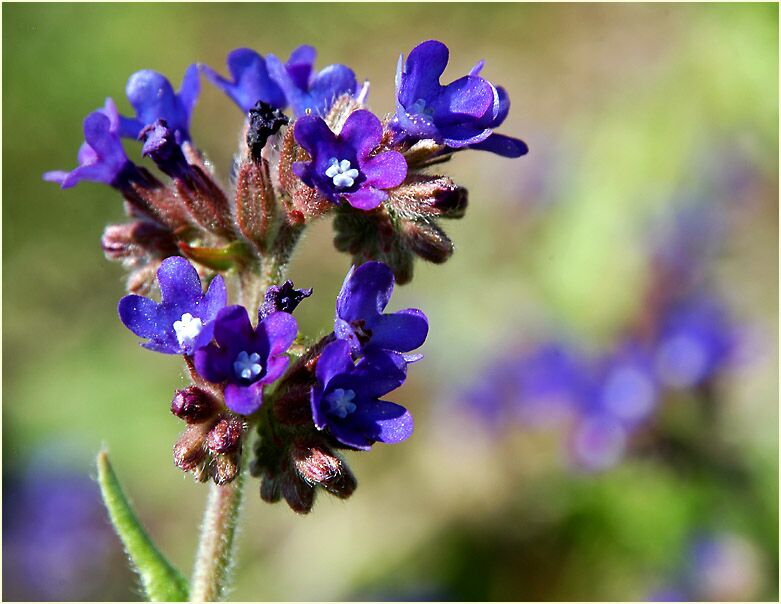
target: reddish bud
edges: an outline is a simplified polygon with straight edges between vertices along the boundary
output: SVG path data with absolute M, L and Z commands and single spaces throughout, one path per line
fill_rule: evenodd
M 291 450 L 291 458 L 296 472 L 308 483 L 312 485 L 320 485 L 331 493 L 341 498 L 347 498 L 353 493 L 357 485 L 355 478 L 349 468 L 340 457 L 335 454 L 331 449 L 323 444 L 311 442 L 307 443 L 295 442 Z
M 237 416 L 232 414 L 221 417 L 208 433 L 206 439 L 206 445 L 212 451 L 218 453 L 223 453 L 235 451 L 239 448 L 241 442 L 241 438 L 245 429 L 245 423 Z
M 225 484 L 232 481 L 238 475 L 239 469 L 239 455 L 236 453 L 215 455 L 210 467 L 212 477 L 215 483 L 219 485 Z
M 206 427 L 202 424 L 190 424 L 185 430 L 174 445 L 173 452 L 174 461 L 175 465 L 184 471 L 190 471 L 196 468 L 206 457 L 208 452 L 205 446 Z
M 217 401 L 208 393 L 199 387 L 194 386 L 190 386 L 181 390 L 177 390 L 171 404 L 171 412 L 176 416 L 191 424 L 204 422 L 215 415 L 218 409 Z
M 441 229 L 432 223 L 420 221 L 403 223 L 402 230 L 406 243 L 412 251 L 424 259 L 437 264 L 445 262 L 452 254 L 454 249 L 451 241 Z

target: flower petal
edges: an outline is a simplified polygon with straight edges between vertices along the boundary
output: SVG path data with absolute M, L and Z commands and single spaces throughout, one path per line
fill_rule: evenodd
M 241 351 L 242 349 L 246 350 L 248 345 L 253 340 L 254 332 L 246 310 L 243 306 L 235 305 L 224 307 L 219 313 L 215 320 L 215 330 L 214 334 L 217 342 L 222 348 Z
M 194 363 L 198 374 L 208 381 L 215 383 L 220 383 L 230 378 L 233 374 L 233 364 L 235 360 L 235 355 L 229 350 L 221 348 L 213 344 L 211 344 L 194 351 Z
M 356 110 L 347 118 L 339 135 L 340 139 L 348 142 L 355 151 L 359 160 L 362 160 L 380 144 L 383 132 L 382 125 L 379 119 L 374 114 L 367 110 Z
M 401 352 L 408 352 L 417 348 L 424 343 L 428 333 L 428 321 L 426 315 L 418 309 L 406 309 L 395 313 L 379 316 L 371 326 L 372 336 L 370 344 L 373 347 Z
M 482 117 L 493 108 L 495 99 L 494 88 L 490 83 L 482 78 L 470 76 L 464 76 L 446 86 L 432 104 L 435 120 L 438 124 L 459 123 L 467 119 L 478 119 Z
M 407 173 L 407 164 L 404 157 L 401 153 L 393 151 L 387 151 L 370 158 L 362 163 L 361 168 L 367 179 L 365 184 L 381 189 L 390 189 L 398 186 L 405 180 Z
M 199 312 L 198 316 L 205 321 L 212 321 L 220 310 L 226 306 L 227 302 L 227 292 L 224 280 L 221 275 L 217 275 L 212 280 L 205 295 L 198 305 Z
M 449 51 L 446 45 L 436 40 L 429 40 L 418 45 L 408 55 L 401 78 L 401 82 L 398 88 L 398 98 L 407 109 L 419 99 L 432 100 L 438 95 L 441 88 L 439 79 L 446 67 L 449 57 Z
M 384 201 L 388 199 L 388 194 L 381 190 L 370 186 L 366 186 L 353 193 L 344 196 L 350 204 L 354 208 L 366 211 L 372 210 L 380 206 Z
M 157 272 L 157 277 L 161 292 L 163 304 L 167 305 L 184 307 L 189 306 L 194 307 L 202 295 L 201 281 L 195 268 L 184 258 L 180 256 L 172 256 L 164 260 Z
M 334 376 L 348 372 L 352 370 L 354 366 L 351 354 L 349 343 L 338 339 L 337 341 L 330 343 L 324 348 L 317 362 L 315 373 L 318 381 L 323 386 L 327 386 Z
M 402 406 L 388 401 L 374 400 L 376 401 L 361 402 L 354 414 L 353 422 L 368 427 L 371 431 L 366 435 L 374 440 L 390 444 L 401 442 L 411 436 L 414 426 L 412 415 Z
M 483 150 L 491 152 L 507 158 L 518 158 L 528 153 L 528 146 L 522 140 L 494 133 L 483 141 L 478 143 L 468 145 L 472 149 Z
M 260 381 L 264 384 L 271 384 L 281 377 L 287 368 L 289 361 L 288 357 L 283 355 L 284 356 L 270 357 L 268 361 L 265 374 Z
M 162 324 L 163 314 L 159 304 L 148 298 L 132 294 L 123 297 L 119 302 L 118 309 L 120 320 L 129 330 L 139 337 L 148 339 L 156 337 L 164 326 Z
M 354 72 L 345 65 L 335 64 L 326 67 L 316 75 L 309 89 L 311 100 L 311 109 L 319 114 L 324 114 L 329 110 L 336 98 L 346 93 L 353 94 L 358 86 Z
M 357 267 L 353 267 L 347 275 L 337 299 L 336 306 L 338 317 L 348 322 L 361 319 L 372 321 L 387 305 L 394 289 L 394 279 L 392 270 L 383 263 L 372 261 Z
M 338 142 L 336 136 L 322 119 L 316 116 L 304 116 L 295 121 L 294 135 L 297 142 L 312 156 L 316 155 L 320 143 L 327 142 L 334 145 Z
M 259 409 L 263 401 L 263 388 L 264 384 L 260 382 L 256 382 L 247 386 L 232 384 L 228 384 L 225 389 L 225 402 L 227 407 L 232 411 L 241 415 L 250 415 Z
M 315 48 L 309 45 L 302 45 L 293 50 L 285 66 L 287 72 L 294 85 L 300 89 L 306 90 L 309 86 L 309 81 L 316 58 L 317 53 Z
M 258 332 L 264 332 L 269 344 L 270 355 L 275 356 L 286 352 L 295 339 L 298 334 L 298 328 L 296 320 L 290 313 L 279 311 L 271 314 L 264 319 L 258 326 Z

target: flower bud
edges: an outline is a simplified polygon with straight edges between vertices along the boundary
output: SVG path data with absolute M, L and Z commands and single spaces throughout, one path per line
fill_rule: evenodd
M 223 453 L 232 452 L 238 449 L 240 445 L 242 436 L 245 429 L 245 423 L 237 416 L 232 414 L 221 417 L 208 433 L 206 437 L 206 444 L 209 449 L 216 453 Z
M 432 223 L 420 221 L 408 221 L 403 223 L 402 230 L 406 243 L 413 252 L 424 259 L 437 264 L 444 263 L 452 254 L 454 249 L 451 241 L 441 229 Z
M 239 469 L 239 454 L 234 453 L 228 454 L 221 454 L 214 456 L 210 469 L 213 480 L 218 486 L 230 482 L 238 475 Z
M 260 487 L 260 496 L 262 500 L 268 503 L 277 503 L 281 498 L 281 490 L 279 482 L 276 476 L 271 475 L 270 473 L 267 473 L 262 476 Z
M 163 258 L 177 254 L 178 250 L 171 232 L 158 224 L 143 220 L 122 224 L 116 224 L 107 226 L 101 239 L 101 246 L 107 259 L 114 260 L 133 259 L 148 254 Z
M 190 386 L 184 389 L 177 390 L 171 404 L 171 412 L 176 416 L 191 424 L 204 422 L 215 415 L 218 409 L 217 403 L 211 395 L 202 389 L 196 386 Z
M 298 475 L 311 485 L 320 485 L 331 493 L 341 498 L 347 498 L 353 493 L 357 485 L 355 478 L 349 468 L 340 457 L 324 444 L 309 442 L 295 442 L 291 449 L 291 457 L 293 465 Z
M 206 458 L 208 451 L 204 445 L 205 443 L 206 430 L 204 424 L 190 424 L 185 430 L 174 445 L 173 452 L 174 461 L 175 465 L 184 471 L 190 471 L 194 469 Z
M 281 493 L 292 510 L 297 513 L 301 514 L 305 514 L 309 512 L 313 506 L 316 492 L 314 488 L 299 477 L 293 472 L 286 472 L 283 476 L 280 485 Z

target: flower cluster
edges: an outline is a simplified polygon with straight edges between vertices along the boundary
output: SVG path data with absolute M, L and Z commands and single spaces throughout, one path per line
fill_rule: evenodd
M 119 318 L 152 351 L 183 356 L 193 383 L 175 393 L 170 410 L 188 424 L 174 447 L 174 463 L 201 481 L 230 482 L 241 470 L 242 454 L 250 437 L 257 432 L 249 471 L 261 479 L 261 498 L 271 502 L 284 498 L 298 513 L 310 510 L 318 487 L 343 498 L 355 490 L 356 480 L 336 450 L 369 450 L 375 442 L 397 443 L 410 437 L 414 425 L 408 410 L 385 398 L 405 382 L 408 365 L 422 358 L 414 352 L 427 339 L 428 319 L 417 308 L 385 313 L 395 283 L 410 281 L 415 256 L 434 262 L 445 262 L 454 248 L 436 221 L 464 216 L 468 192 L 448 177 L 429 173 L 429 167 L 447 161 L 454 153 L 471 147 L 517 158 L 528 151 L 522 141 L 494 133 L 510 109 L 507 93 L 478 75 L 482 62 L 468 75 L 444 87 L 438 83 L 449 53 L 443 43 L 430 41 L 415 47 L 397 74 L 397 113 L 380 119 L 367 108 L 368 82 L 359 85 L 353 70 L 341 64 L 315 70 L 316 51 L 310 46 L 297 47 L 286 62 L 242 47 L 227 55 L 227 76 L 203 64 L 190 65 L 177 92 L 163 75 L 147 69 L 131 75 L 125 92 L 134 114 L 121 116 L 112 98 L 84 120 L 84 140 L 75 170 L 48 172 L 43 177 L 68 189 L 84 180 L 107 184 L 122 194 L 130 223 L 108 226 L 101 241 L 105 255 L 129 269 L 128 294 L 119 302 Z M 300 333 L 292 312 L 313 293 L 284 280 L 287 265 L 304 228 L 315 219 L 334 214 L 335 248 L 351 253 L 354 264 L 337 299 L 333 330 L 317 340 Z M 227 95 L 246 116 L 242 145 L 235 159 L 229 188 L 222 187 L 212 165 L 193 142 L 190 123 L 203 76 Z M 129 159 L 121 139 L 138 139 L 142 155 L 154 161 L 158 175 Z
M 483 376 L 462 397 L 463 404 L 490 425 L 496 427 L 517 424 L 530 425 L 570 419 L 569 450 L 573 461 L 584 469 L 599 470 L 611 467 L 622 459 L 634 435 L 650 430 L 654 414 L 662 401 L 689 393 L 708 399 L 720 374 L 735 360 L 739 342 L 738 331 L 723 302 L 702 283 L 705 256 L 712 253 L 712 239 L 686 235 L 694 217 L 700 230 L 712 215 L 696 205 L 682 213 L 651 258 L 652 277 L 643 310 L 620 338 L 608 349 L 590 357 L 569 342 L 556 340 L 544 341 L 530 348 L 496 359 Z M 686 248 L 682 253 L 669 253 L 674 248 L 680 250 Z

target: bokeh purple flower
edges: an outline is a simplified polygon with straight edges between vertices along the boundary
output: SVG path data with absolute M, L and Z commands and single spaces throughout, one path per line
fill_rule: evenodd
M 197 66 L 193 64 L 185 72 L 179 92 L 175 92 L 170 82 L 161 74 L 152 70 L 140 70 L 129 77 L 126 88 L 127 98 L 137 114 L 134 118 L 120 117 L 120 136 L 137 139 L 142 129 L 159 119 L 165 120 L 169 128 L 174 132 L 177 144 L 181 144 L 190 140 L 189 125 L 192 112 L 197 101 L 200 90 L 199 76 Z
M 244 113 L 248 113 L 258 102 L 262 101 L 278 109 L 283 109 L 287 104 L 285 94 L 278 84 L 270 77 L 266 59 L 252 49 L 240 48 L 230 52 L 227 58 L 227 64 L 232 80 L 227 79 L 206 65 L 200 64 L 199 68 L 210 81 L 224 92 Z
M 400 353 L 408 353 L 422 345 L 428 335 L 428 320 L 424 313 L 417 309 L 407 309 L 387 314 L 382 313 L 390 300 L 394 287 L 394 276 L 390 268 L 381 262 L 368 262 L 358 267 L 353 267 L 348 273 L 337 299 L 334 332 L 337 338 L 348 342 L 353 354 L 370 354 L 374 351 L 388 351 Z M 418 354 L 404 357 L 409 361 L 421 358 Z
M 385 353 L 365 356 L 358 363 L 354 363 L 349 343 L 338 340 L 325 347 L 317 363 L 316 370 L 317 381 L 311 392 L 311 407 L 315 425 L 318 430 L 328 430 L 337 441 L 352 448 L 367 450 L 376 442 L 397 443 L 407 439 L 413 431 L 412 415 L 402 406 L 379 398 L 400 386 L 406 378 L 405 363 L 401 355 Z
M 271 54 L 267 55 L 266 61 L 269 73 L 282 89 L 295 117 L 305 116 L 308 112 L 322 116 L 326 114 L 336 99 L 343 94 L 354 94 L 358 88 L 354 72 L 344 65 L 336 64 L 328 66 L 315 75 L 314 66 L 317 52 L 312 46 L 302 45 L 293 51 L 288 61 L 284 64 L 275 56 Z
M 406 179 L 407 165 L 403 156 L 395 151 L 386 151 L 370 157 L 371 153 L 380 145 L 383 133 L 382 124 L 376 116 L 367 110 L 357 110 L 348 117 L 340 133 L 336 135 L 321 118 L 314 116 L 303 116 L 295 124 L 295 139 L 311 156 L 311 161 L 294 163 L 293 170 L 305 184 L 318 190 L 331 201 L 337 203 L 344 197 L 353 207 L 363 210 L 372 210 L 388 198 L 387 190 L 398 186 Z
M 243 306 L 228 306 L 220 311 L 215 321 L 214 336 L 216 342 L 196 351 L 194 361 L 198 373 L 207 380 L 214 383 L 225 383 L 225 402 L 228 408 L 241 415 L 251 415 L 261 406 L 264 387 L 278 379 L 285 371 L 289 361 L 285 353 L 297 336 L 298 328 L 293 316 L 285 312 L 275 312 L 266 317 L 253 328 L 246 310 Z
M 169 354 L 182 354 L 189 355 L 210 342 L 214 328 L 214 321 L 218 312 L 227 304 L 227 293 L 222 276 L 218 275 L 212 280 L 206 293 L 202 291 L 201 281 L 195 268 L 184 258 L 176 256 L 164 259 L 157 273 L 162 300 L 158 303 L 148 298 L 133 294 L 123 297 L 119 303 L 118 310 L 121 321 L 136 335 L 149 340 L 142 346 L 154 351 Z
M 418 45 L 409 54 L 405 63 L 400 56 L 396 78 L 396 113 L 392 122 L 399 141 L 415 141 L 423 139 L 432 139 L 453 149 L 471 148 L 489 151 L 507 157 L 520 157 L 529 151 L 526 144 L 521 140 L 494 133 L 493 129 L 501 125 L 509 112 L 510 100 L 504 88 L 495 86 L 478 75 L 484 66 L 482 60 L 468 74 L 445 86 L 441 85 L 439 80 L 449 60 L 449 51 L 447 45 L 435 40 L 429 40 Z

